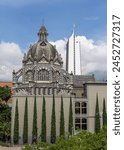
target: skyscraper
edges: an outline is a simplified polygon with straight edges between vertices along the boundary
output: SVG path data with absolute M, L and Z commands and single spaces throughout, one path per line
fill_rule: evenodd
M 78 40 L 76 35 L 75 34 L 74 30 L 73 28 L 73 32 L 71 36 L 68 40 L 67 44 L 67 48 L 66 63 L 66 71 L 68 71 L 68 73 L 73 73 L 75 75 L 81 75 L 81 57 L 80 46 L 80 42 Z

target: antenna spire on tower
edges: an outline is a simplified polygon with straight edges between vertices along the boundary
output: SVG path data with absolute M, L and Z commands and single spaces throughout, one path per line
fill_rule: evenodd
M 75 35 L 75 24 L 73 24 L 73 32 Z

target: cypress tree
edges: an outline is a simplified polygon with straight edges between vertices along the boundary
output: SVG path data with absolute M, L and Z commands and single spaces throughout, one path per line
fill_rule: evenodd
M 18 105 L 18 100 L 17 98 L 16 103 L 15 114 L 14 127 L 14 134 L 13 141 L 14 139 L 14 144 L 18 144 L 19 142 L 19 118 Z
M 60 136 L 63 136 L 65 132 L 65 131 L 64 128 L 65 130 L 64 121 L 64 114 L 63 101 L 63 97 L 61 95 L 61 108 L 60 121 Z
M 96 96 L 96 103 L 95 116 L 95 131 L 97 134 L 100 130 L 100 117 L 99 108 L 98 97 L 98 93 Z
M 28 143 L 28 109 L 27 98 L 26 96 L 25 105 L 25 109 L 24 116 L 24 120 L 23 133 L 23 143 L 26 144 Z
M 107 125 L 107 115 L 106 111 L 105 98 L 103 100 L 103 126 Z
M 32 138 L 32 143 L 36 143 L 37 141 L 37 110 L 36 101 L 36 97 L 35 95 L 34 104 L 34 108 L 33 121 L 33 125 Z
M 42 112 L 42 126 L 41 129 L 42 127 L 41 134 L 41 141 L 46 142 L 46 110 L 45 97 L 43 95 L 43 99 Z
M 55 98 L 53 93 L 53 101 L 52 110 L 51 123 L 51 143 L 55 143 L 56 139 L 56 121 L 55 108 Z
M 68 129 L 70 134 L 72 134 L 73 122 L 73 116 L 72 103 L 72 98 L 70 96 L 70 102 L 69 115 L 69 124 Z

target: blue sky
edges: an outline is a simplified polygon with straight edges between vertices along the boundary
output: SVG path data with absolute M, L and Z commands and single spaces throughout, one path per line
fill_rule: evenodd
M 71 35 L 72 29 L 74 23 L 76 26 L 76 34 L 80 35 L 84 35 L 88 38 L 90 38 L 96 40 L 106 40 L 106 12 L 107 14 L 106 7 L 106 0 L 1 0 L 0 3 L 0 39 L 1 41 L 12 42 L 18 43 L 21 48 L 26 50 L 30 43 L 37 41 L 38 37 L 37 38 L 37 33 L 42 23 L 43 18 L 45 21 L 45 25 L 48 30 L 49 36 L 49 40 L 55 41 L 60 39 L 67 38 Z
M 95 73 L 96 77 L 102 79 L 106 79 L 107 63 L 107 46 L 106 42 L 107 18 L 107 7 L 106 0 L 0 0 L 0 81 L 12 81 L 12 73 L 13 69 L 16 71 L 22 67 L 22 59 L 24 52 L 28 51 L 30 45 L 39 40 L 37 34 L 42 24 L 43 19 L 49 34 L 48 39 L 51 42 L 55 45 L 58 51 L 62 56 L 64 63 L 64 67 L 66 60 L 66 45 L 67 39 L 71 36 L 74 23 L 75 25 L 75 31 L 81 44 L 81 64 L 82 74 L 90 74 Z

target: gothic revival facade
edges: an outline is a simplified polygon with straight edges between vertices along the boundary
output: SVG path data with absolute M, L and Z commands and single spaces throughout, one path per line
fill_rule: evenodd
M 37 119 L 36 123 L 37 129 L 37 139 L 39 140 L 41 136 L 42 125 L 41 124 L 42 117 L 43 97 L 45 97 L 46 107 L 45 106 L 46 112 L 46 138 L 47 142 L 50 142 L 51 134 L 51 126 L 53 102 L 53 94 L 55 97 L 55 114 L 56 118 L 55 120 L 56 132 L 56 136 L 60 135 L 61 97 L 61 95 L 63 99 L 64 117 L 64 129 L 65 133 L 69 133 L 69 113 L 71 103 L 70 102 L 70 98 L 72 102 L 73 132 L 74 133 L 79 129 L 87 130 L 91 132 L 94 132 L 95 119 L 95 115 L 96 95 L 98 96 L 101 116 L 100 115 L 101 123 L 102 127 L 102 119 L 103 99 L 107 100 L 107 93 L 106 88 L 107 90 L 106 82 L 102 82 L 96 81 L 94 75 L 81 75 L 71 74 L 67 68 L 67 71 L 63 69 L 63 61 L 60 55 L 56 49 L 56 47 L 50 44 L 47 39 L 48 34 L 46 29 L 44 25 L 42 25 L 38 33 L 39 38 L 37 42 L 33 45 L 31 45 L 28 51 L 24 56 L 22 62 L 22 68 L 16 72 L 17 71 L 13 71 L 13 77 L 14 93 L 12 99 L 13 99 L 12 104 L 12 111 L 11 140 L 12 144 L 14 140 L 14 133 L 16 110 L 17 105 L 18 107 L 18 111 L 19 125 L 18 129 L 19 135 L 18 140 L 19 138 L 19 144 L 23 144 L 24 123 L 25 107 L 25 103 L 27 98 L 28 120 L 28 143 L 32 143 L 33 133 L 33 126 L 34 106 L 36 107 L 37 115 Z
M 22 62 L 22 68 L 18 71 L 17 72 L 13 71 L 13 80 L 15 88 L 15 94 L 20 94 L 31 95 L 35 94 L 40 95 L 44 95 L 59 94 L 68 93 L 69 95 L 72 89 L 73 81 L 73 76 L 71 75 L 63 69 L 63 61 L 61 57 L 61 56 L 56 49 L 56 47 L 50 44 L 47 39 L 48 34 L 46 29 L 44 25 L 42 25 L 38 33 L 39 38 L 38 42 L 33 45 L 31 45 L 26 55 L 25 53 Z M 21 76 L 22 77 L 22 81 L 20 84 L 18 80 Z

